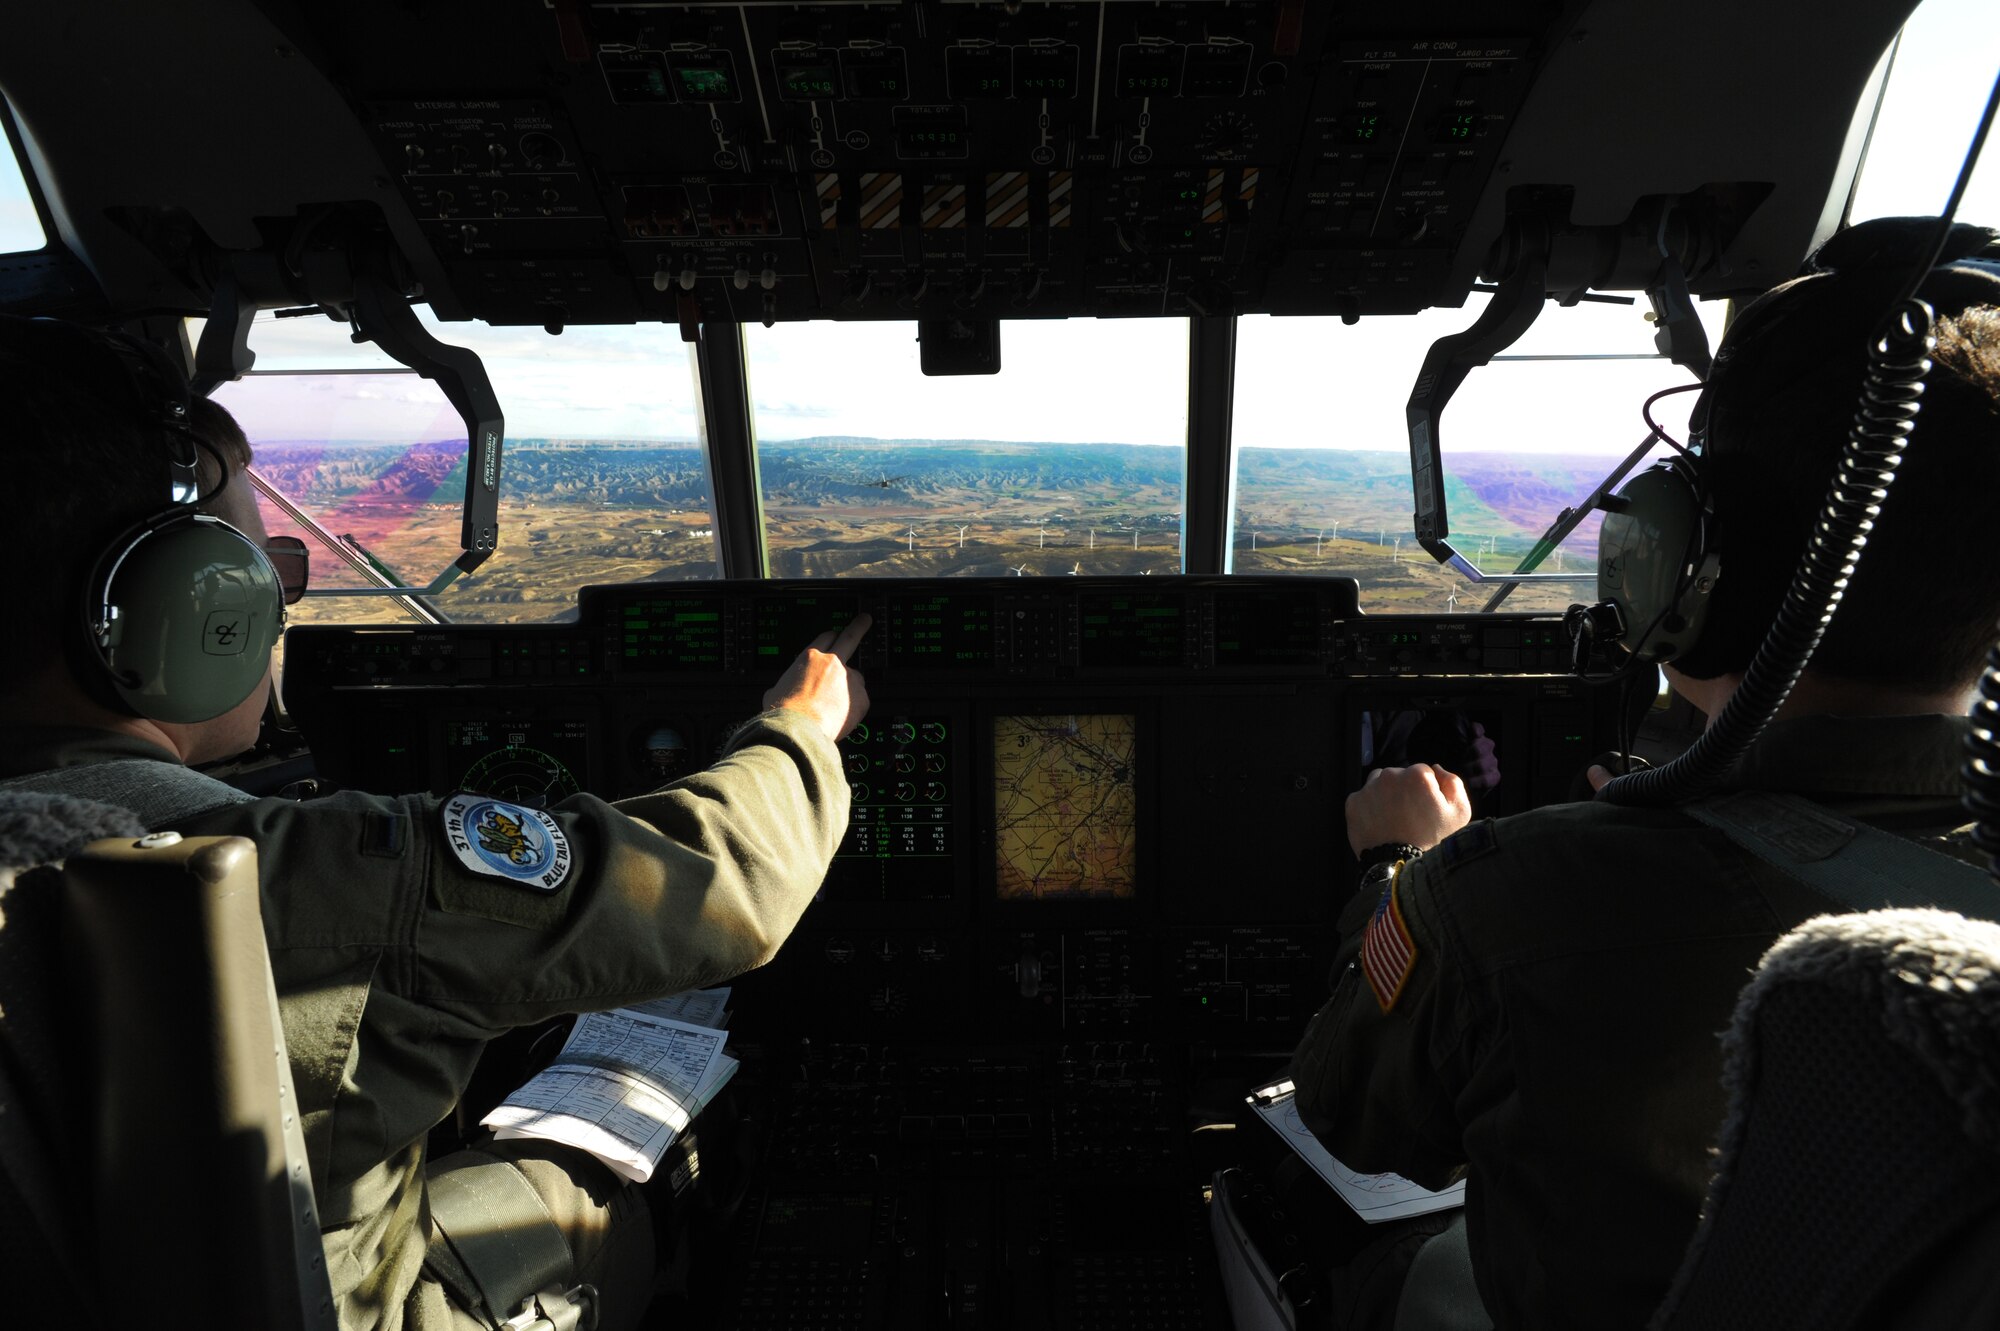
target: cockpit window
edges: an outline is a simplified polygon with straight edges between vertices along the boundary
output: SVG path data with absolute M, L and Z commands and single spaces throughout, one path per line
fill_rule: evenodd
M 690 356 L 672 332 L 663 328 L 575 327 L 554 338 L 538 329 L 440 323 L 424 318 L 438 338 L 479 352 L 499 396 L 506 422 L 498 553 L 430 600 L 449 620 L 533 623 L 572 614 L 577 588 L 588 583 L 717 577 L 711 493 L 699 434 Z M 457 557 L 466 461 L 464 425 L 435 385 L 400 367 L 372 346 L 349 343 L 346 326 L 316 317 L 280 320 L 261 315 L 250 339 L 259 359 L 250 376 L 217 389 L 215 399 L 235 414 L 256 448 L 256 471 L 286 502 L 262 502 L 271 535 L 302 535 L 310 546 L 315 590 L 380 585 L 364 568 L 409 586 L 427 583 Z M 292 607 L 293 623 L 391 621 L 406 613 L 392 597 L 314 597 Z
M 1020 576 L 1180 572 L 1189 330 L 1185 319 L 1015 320 L 1003 324 L 999 374 L 928 378 L 921 374 L 915 323 L 783 324 L 745 329 L 770 571 L 775 576 Z
M 13 253 L 37 250 L 45 247 L 46 239 L 34 203 L 28 192 L 22 169 L 10 151 L 0 151 L 0 253 Z
M 1233 436 L 1238 454 L 1231 569 L 1241 573 L 1342 575 L 1358 579 L 1363 607 L 1373 612 L 1447 613 L 1477 611 L 1492 595 L 1496 584 L 1476 585 L 1432 558 L 1415 541 L 1405 402 L 1426 352 L 1435 339 L 1470 325 L 1485 297 L 1476 295 L 1462 308 L 1344 325 L 1334 318 L 1245 317 L 1239 321 Z M 1583 500 L 1610 468 L 1645 439 L 1640 405 L 1660 389 L 1694 383 L 1693 376 L 1656 353 L 1644 298 L 1632 304 L 1551 305 L 1506 353 L 1469 375 L 1442 415 L 1441 432 L 1451 541 L 1487 574 L 1513 569 L 1563 508 Z M 1594 592 L 1588 581 L 1523 585 L 1504 602 L 1507 610 L 1558 610 Z M 1588 573 L 1594 566 L 1597 516 L 1590 517 L 1539 568 L 1545 573 Z M 1690 395 L 1657 403 L 1654 417 L 1677 438 L 1683 438 Z M 1720 331 L 1720 306 L 1704 306 L 1711 342 Z
M 2000 7 L 1987 0 L 1925 0 L 1904 27 L 1850 210 L 1851 222 L 1884 216 L 1935 214 L 1945 206 L 1996 73 L 1996 52 L 2000 52 Z M 2000 226 L 2000 148 L 1990 139 L 1957 214 L 1958 220 Z

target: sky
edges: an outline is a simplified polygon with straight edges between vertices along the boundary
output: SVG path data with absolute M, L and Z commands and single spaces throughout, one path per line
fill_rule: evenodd
M 1181 444 L 1185 431 L 1186 324 L 1184 320 L 1014 321 L 1003 326 L 1000 375 L 930 380 L 917 373 L 913 325 L 811 323 L 747 329 L 758 436 L 769 441 L 825 435 Z M 1480 296 L 1461 309 L 1370 320 L 1349 329 L 1332 319 L 1240 319 L 1234 435 L 1241 445 L 1404 449 L 1403 404 L 1427 346 L 1477 317 Z M 440 336 L 478 349 L 502 395 L 509 434 L 517 438 L 694 438 L 697 429 L 692 357 L 673 329 L 657 326 L 570 329 L 554 339 L 540 331 L 425 320 Z M 1926 0 L 1908 26 L 1856 201 L 1853 218 L 1938 211 L 1945 200 L 2000 60 L 2000 4 L 1992 0 Z M 1649 393 L 1686 379 L 1665 361 L 1499 362 L 1470 376 L 1443 418 L 1445 452 L 1498 450 L 1622 454 L 1644 437 L 1637 406 Z M 229 388 L 227 400 L 256 438 L 435 438 L 458 432 L 433 387 L 412 375 L 313 380 L 267 378 Z M 1514 355 L 1650 350 L 1642 305 L 1588 306 L 1547 312 L 1513 350 Z M 347 343 L 344 329 L 323 319 L 266 322 L 253 337 L 261 369 L 391 365 L 379 352 Z M 22 185 L 0 160 L 0 253 L 41 243 Z M 1990 146 L 1959 214 L 1965 220 L 2000 223 L 2000 145 Z M 1686 418 L 1685 399 L 1670 399 L 1662 415 L 1670 430 Z M 1706 306 L 1713 330 L 1720 307 Z

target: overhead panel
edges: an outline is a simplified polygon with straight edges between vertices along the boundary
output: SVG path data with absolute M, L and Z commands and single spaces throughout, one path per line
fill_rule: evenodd
M 397 14 L 401 48 L 356 48 L 345 64 L 390 174 L 467 312 L 500 324 L 631 320 L 1095 316 L 1402 312 L 1462 301 L 1468 224 L 1562 11 L 1556 4 L 1342 6 L 1263 0 L 1106 3 L 480 6 L 480 58 L 420 59 L 453 23 L 449 5 Z M 328 42 L 370 31 L 350 15 Z

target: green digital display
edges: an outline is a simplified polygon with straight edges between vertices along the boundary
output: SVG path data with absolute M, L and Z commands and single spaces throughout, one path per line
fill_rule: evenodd
M 1012 48 L 999 46 L 949 48 L 946 53 L 947 88 L 949 97 L 955 101 L 1004 99 L 1013 96 Z
M 859 100 L 903 100 L 907 98 L 909 85 L 904 53 L 900 50 L 881 50 L 877 51 L 847 51 L 842 60 L 845 93 L 848 98 Z
M 1176 594 L 1103 593 L 1085 595 L 1079 599 L 1079 668 L 1092 669 L 1176 668 L 1187 664 L 1186 610 L 1183 597 Z
M 851 595 L 824 595 L 808 593 L 759 597 L 752 608 L 753 654 L 760 666 L 775 665 L 781 667 L 792 660 L 821 633 L 839 630 L 859 612 L 858 597 Z
M 786 98 L 792 100 L 807 100 L 833 97 L 835 82 L 830 68 L 809 70 L 795 70 L 788 74 L 780 86 Z
M 940 670 L 990 670 L 994 663 L 994 608 L 991 596 L 951 594 L 897 596 L 890 599 L 886 654 L 891 663 L 900 668 Z
M 1295 667 L 1316 665 L 1320 657 L 1320 617 L 1316 594 L 1309 589 L 1282 589 L 1233 590 L 1217 596 L 1214 608 L 1214 663 L 1219 667 Z
M 599 60 L 613 101 L 623 105 L 672 103 L 676 100 L 665 57 L 662 52 L 641 50 L 626 52 L 600 52 Z
M 691 60 L 684 60 L 672 67 L 681 97 L 685 100 L 699 102 L 733 101 L 738 99 L 733 66 L 729 52 L 709 53 Z
M 1121 48 L 1119 54 L 1115 95 L 1130 98 L 1140 98 L 1177 95 L 1179 89 L 1183 47 L 1176 45 L 1135 45 Z
M 619 609 L 614 646 L 627 669 L 666 672 L 714 672 L 724 668 L 722 606 L 713 598 L 705 596 L 661 596 L 628 601 Z
M 806 102 L 836 98 L 839 85 L 837 61 L 832 51 L 812 51 L 800 53 L 779 53 L 775 58 L 778 94 L 782 101 Z
M 961 118 L 963 111 L 948 115 L 927 113 L 920 115 L 898 115 L 896 123 L 896 144 L 899 157 L 908 161 L 965 159 L 971 138 Z
M 1078 82 L 1079 48 L 1073 45 L 1021 48 L 1015 54 L 1015 79 L 1019 96 L 1043 98 L 1076 96 Z
M 1251 49 L 1246 43 L 1189 46 L 1186 59 L 1183 92 L 1186 96 L 1200 98 L 1232 98 L 1241 96 L 1246 88 L 1250 71 Z

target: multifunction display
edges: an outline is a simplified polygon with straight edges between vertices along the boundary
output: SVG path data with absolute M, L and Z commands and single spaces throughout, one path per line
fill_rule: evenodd
M 1134 896 L 1137 879 L 1138 820 L 1136 790 L 1138 726 L 1135 714 L 1002 715 L 993 720 L 995 894 L 999 900 L 1125 900 Z
M 1186 596 L 1172 593 L 1107 592 L 1082 595 L 1078 600 L 1079 634 L 1078 666 L 1089 669 L 1183 668 L 1194 663 L 1188 636 L 1189 608 Z
M 1218 597 L 1215 602 L 1213 654 L 1216 665 L 1261 668 L 1299 667 L 1319 661 L 1323 649 L 1319 602 L 1311 590 L 1265 587 L 1226 597 Z
M 993 596 L 941 592 L 928 595 L 892 595 L 888 600 L 888 624 L 878 631 L 884 638 L 883 652 L 892 665 L 912 670 L 960 672 L 992 669 L 996 656 Z
M 674 672 L 719 672 L 725 667 L 723 607 L 712 598 L 699 596 L 662 596 L 624 602 L 616 619 L 612 653 L 623 665 L 636 670 Z

